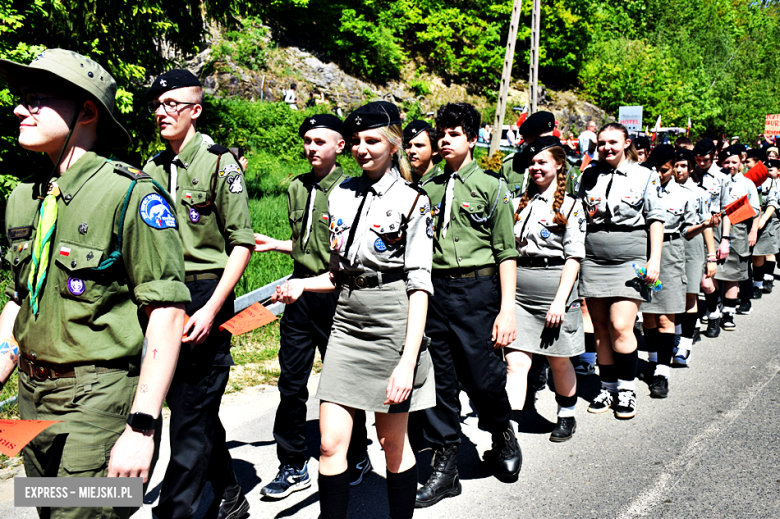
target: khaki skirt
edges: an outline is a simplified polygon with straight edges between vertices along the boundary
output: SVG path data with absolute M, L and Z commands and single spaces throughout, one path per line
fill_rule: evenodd
M 651 292 L 644 281 L 637 276 L 632 266 L 633 262 L 644 267 L 647 261 L 647 232 L 643 228 L 629 232 L 609 232 L 603 231 L 587 233 L 585 241 L 586 256 L 582 262 L 578 292 L 580 297 L 589 298 L 599 298 L 616 297 L 647 301 L 651 300 Z
M 663 244 L 660 271 L 660 279 L 662 283 L 662 290 L 653 293 L 652 302 L 641 304 L 641 312 L 652 314 L 672 314 L 685 312 L 685 305 L 687 285 L 684 238 L 678 237 L 671 239 L 665 239 Z
M 545 328 L 547 312 L 556 295 L 563 270 L 563 265 L 547 267 L 518 267 L 515 311 L 517 326 L 517 339 L 506 348 L 537 354 L 556 357 L 572 357 L 585 352 L 583 322 L 575 284 L 568 298 L 563 324 L 555 328 Z
M 436 399 L 433 367 L 427 349 L 419 353 L 411 395 L 406 401 L 392 406 L 383 404 L 387 397 L 386 390 L 391 376 L 402 356 L 406 335 L 409 301 L 404 280 L 399 280 L 379 287 L 354 290 L 345 285 L 341 290 L 316 395 L 318 399 L 343 405 L 347 407 L 382 413 L 399 413 L 416 411 L 436 406 Z
M 705 272 L 706 260 L 705 244 L 703 235 L 700 234 L 690 240 L 683 240 L 685 251 L 685 272 L 687 281 L 686 290 L 687 294 L 698 294 L 700 289 L 700 285 Z
M 718 265 L 715 279 L 721 281 L 740 282 L 748 279 L 748 265 L 750 261 L 750 250 L 748 238 L 749 229 L 752 224 L 752 219 L 739 223 L 732 226 L 730 232 L 731 240 L 729 253 L 725 262 Z
M 764 227 L 764 228 L 758 231 L 757 240 L 752 252 L 753 256 L 764 256 L 774 254 L 778 251 L 778 245 L 775 227 L 773 219 L 771 219 Z

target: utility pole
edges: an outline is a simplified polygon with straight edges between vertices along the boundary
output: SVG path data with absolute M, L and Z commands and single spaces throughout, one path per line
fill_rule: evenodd
M 529 73 L 529 103 L 528 112 L 529 116 L 537 111 L 538 89 L 538 62 L 539 44 L 540 22 L 540 0 L 533 0 L 532 10 L 531 31 L 531 43 Z
M 519 22 L 522 4 L 522 0 L 514 0 L 506 51 L 502 74 L 498 101 L 489 151 L 489 157 L 492 157 L 498 149 L 500 142 L 508 94 L 509 84 L 511 80 L 511 73 L 516 42 Z

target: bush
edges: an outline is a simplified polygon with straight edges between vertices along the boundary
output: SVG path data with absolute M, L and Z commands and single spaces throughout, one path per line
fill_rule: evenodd
M 219 67 L 218 63 L 228 59 L 240 67 L 247 68 L 257 71 L 265 67 L 268 56 L 267 47 L 268 29 L 262 26 L 260 19 L 255 17 L 249 17 L 242 20 L 240 29 L 226 32 L 221 37 L 211 48 L 210 67 Z

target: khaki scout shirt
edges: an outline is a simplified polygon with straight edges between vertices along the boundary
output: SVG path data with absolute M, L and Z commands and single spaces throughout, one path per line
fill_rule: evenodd
M 586 224 L 584 210 L 579 199 L 566 195 L 559 210 L 567 219 L 567 226 L 561 226 L 554 223 L 555 212 L 553 211 L 554 197 L 558 185 L 554 181 L 546 192 L 539 194 L 537 191 L 517 217 L 514 227 L 514 233 L 520 258 L 550 258 L 567 260 L 571 258 L 581 260 L 585 257 L 585 246 Z M 520 200 L 515 198 L 513 205 L 516 212 Z
M 396 169 L 392 168 L 373 184 L 365 174 L 346 180 L 336 187 L 328 201 L 331 235 L 331 252 L 330 269 L 334 271 L 343 270 L 356 274 L 370 272 L 403 269 L 407 276 L 406 291 L 422 290 L 432 295 L 433 288 L 431 280 L 432 238 L 433 234 L 430 200 L 427 196 L 402 178 Z M 350 235 L 354 235 L 349 255 L 347 251 Z M 357 222 L 357 212 L 364 198 L 360 219 Z M 405 232 L 401 235 L 403 223 L 407 223 Z
M 681 186 L 689 191 L 693 194 L 697 216 L 696 224 L 702 223 L 711 217 L 710 203 L 711 199 L 710 193 L 697 185 L 691 177 Z
M 512 196 L 505 183 L 497 174 L 485 172 L 473 160 L 458 172 L 459 180 L 455 180 L 453 202 L 450 215 L 449 227 L 445 239 L 440 236 L 443 219 L 443 208 L 447 183 L 452 172 L 448 170 L 426 182 L 423 187 L 430 197 L 434 210 L 435 233 L 433 259 L 433 269 L 467 269 L 499 264 L 504 261 L 518 256 L 514 243 Z
M 294 270 L 296 274 L 307 275 L 318 275 L 328 270 L 328 265 L 330 261 L 328 199 L 334 187 L 347 178 L 340 166 L 336 165 L 333 171 L 317 182 L 313 172 L 300 175 L 291 182 L 287 197 L 289 221 L 292 233 L 292 250 L 291 255 L 294 261 Z M 302 226 L 307 208 L 307 201 L 312 188 L 316 193 L 310 223 L 310 232 L 308 240 L 304 248 L 303 243 L 306 233 Z
M 699 218 L 697 212 L 699 204 L 692 192 L 677 183 L 674 179 L 670 179 L 665 185 L 662 185 L 658 192 L 664 216 L 664 230 L 665 234 L 670 234 L 679 233 L 683 235 L 687 232 L 688 228 L 699 223 Z
M 27 284 L 31 266 L 31 256 L 39 219 L 41 201 L 32 198 L 34 184 L 24 182 L 10 194 L 6 211 L 6 232 L 11 245 L 6 257 L 12 266 L 13 280 L 6 292 L 21 306 L 13 331 L 24 357 L 55 364 L 92 363 L 140 355 L 144 337 L 137 313 L 138 307 L 158 303 L 188 303 L 191 295 L 183 282 L 184 266 L 181 241 L 176 230 L 177 223 L 167 203 L 149 178 L 139 178 L 131 194 L 125 216 L 120 260 L 104 271 L 93 270 L 116 249 L 123 204 L 131 182 L 130 178 L 117 172 L 117 168 L 124 168 L 129 176 L 139 171 L 89 152 L 72 165 L 57 181 L 61 194 L 57 199 L 58 215 L 50 249 L 51 255 L 46 279 L 39 295 L 39 313 L 37 318 L 32 312 Z
M 184 249 L 185 268 L 187 273 L 224 269 L 230 250 L 236 246 L 255 247 L 243 172 L 230 152 L 222 154 L 217 168 L 217 155 L 209 151 L 210 139 L 205 139 L 202 134 L 196 133 L 176 157 L 170 149 L 155 156 L 147 162 L 144 171 L 170 190 L 175 201 L 177 217 L 180 223 L 179 229 Z M 176 189 L 171 189 L 171 164 L 176 164 L 177 174 Z M 213 206 L 202 209 L 195 206 L 211 200 L 213 195 Z
M 699 187 L 707 191 L 710 195 L 710 203 L 712 214 L 719 212 L 723 209 L 720 205 L 721 201 L 721 193 L 725 184 L 728 180 L 727 175 L 723 173 L 718 165 L 714 164 L 706 171 L 702 172 L 700 168 L 696 165 L 695 172 L 695 176 L 700 179 L 698 183 Z

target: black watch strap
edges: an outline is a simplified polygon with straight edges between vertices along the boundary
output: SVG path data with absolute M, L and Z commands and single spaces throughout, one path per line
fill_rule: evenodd
M 155 428 L 156 422 L 157 424 L 157 419 L 148 414 L 142 413 L 133 413 L 128 416 L 127 423 L 132 429 L 139 431 L 147 431 Z

